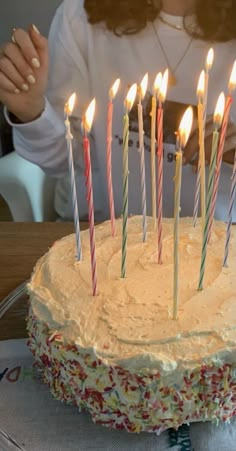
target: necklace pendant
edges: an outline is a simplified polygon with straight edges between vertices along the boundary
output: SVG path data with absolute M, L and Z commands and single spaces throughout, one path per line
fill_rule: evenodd
M 177 79 L 175 75 L 171 69 L 169 68 L 168 67 L 169 72 L 168 81 L 169 81 L 169 85 L 172 86 L 176 86 L 177 82 Z

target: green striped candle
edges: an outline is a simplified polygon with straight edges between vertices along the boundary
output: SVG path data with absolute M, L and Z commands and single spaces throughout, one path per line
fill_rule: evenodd
M 123 210 L 122 208 L 123 215 L 122 238 L 122 250 L 121 273 L 121 278 L 126 278 L 126 267 L 127 245 L 127 236 L 128 214 L 128 171 L 129 173 L 128 166 L 128 152 L 129 130 L 129 113 L 133 105 L 137 92 L 137 84 L 133 84 L 129 90 L 125 102 L 125 112 L 123 120 Z
M 181 191 L 182 169 L 182 152 L 188 140 L 192 126 L 193 116 L 193 111 L 192 107 L 188 107 L 185 112 L 183 116 L 177 133 L 176 152 L 176 163 L 174 183 L 175 183 L 174 198 L 174 262 L 174 279 L 173 302 L 173 319 L 176 320 L 178 314 L 179 292 L 179 223 L 180 205 Z
M 203 238 L 202 243 L 202 247 L 201 260 L 199 281 L 198 290 L 203 290 L 203 282 L 205 273 L 205 269 L 207 252 L 207 246 L 209 233 L 210 217 L 213 191 L 214 185 L 216 166 L 217 151 L 218 147 L 219 133 L 219 129 L 221 126 L 225 104 L 225 96 L 223 92 L 219 96 L 217 103 L 214 115 L 214 128 L 212 142 L 211 160 L 210 162 L 208 182 L 207 194 L 205 218 Z

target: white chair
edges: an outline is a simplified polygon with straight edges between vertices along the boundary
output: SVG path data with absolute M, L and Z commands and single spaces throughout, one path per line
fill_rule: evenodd
M 39 167 L 23 158 L 14 151 L 0 158 L 0 194 L 6 202 L 11 212 L 14 222 L 32 221 L 36 222 L 51 221 L 56 219 L 56 215 L 53 207 L 54 203 L 54 197 L 55 179 L 46 175 Z

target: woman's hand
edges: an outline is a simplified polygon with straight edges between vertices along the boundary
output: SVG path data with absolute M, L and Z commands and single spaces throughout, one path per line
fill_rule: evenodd
M 193 130 L 184 151 L 184 164 L 192 164 L 195 170 L 196 170 L 198 162 L 199 145 L 198 141 L 199 139 L 197 122 L 193 125 Z M 227 126 L 225 143 L 224 147 L 224 151 L 223 160 L 233 164 L 234 159 L 234 151 L 236 147 L 236 124 L 230 119 Z M 206 165 L 210 164 L 212 144 L 213 122 L 213 117 L 209 115 L 206 122 L 205 135 L 205 155 Z
M 19 28 L 14 31 L 13 40 L 5 44 L 0 50 L 0 100 L 7 108 L 12 113 L 22 122 L 28 122 L 33 120 L 40 116 L 44 108 L 45 103 L 44 96 L 46 89 L 48 74 L 48 52 L 47 39 L 40 34 L 36 27 L 33 24 L 28 31 Z

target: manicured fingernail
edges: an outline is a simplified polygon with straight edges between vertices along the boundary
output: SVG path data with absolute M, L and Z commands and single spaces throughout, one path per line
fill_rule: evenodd
M 33 67 L 36 68 L 40 68 L 40 63 L 38 59 L 39 58 L 33 58 L 31 61 Z
M 29 86 L 25 83 L 24 84 L 23 83 L 21 87 L 23 91 L 28 91 L 29 90 Z
M 32 27 L 37 34 L 40 34 L 40 32 L 38 28 L 37 29 L 36 25 L 33 24 Z
M 14 93 L 17 94 L 21 93 L 20 92 L 20 91 L 17 87 L 15 90 L 14 88 Z
M 29 75 L 28 74 L 27 79 L 30 84 L 35 84 L 36 80 L 34 76 L 33 75 Z

